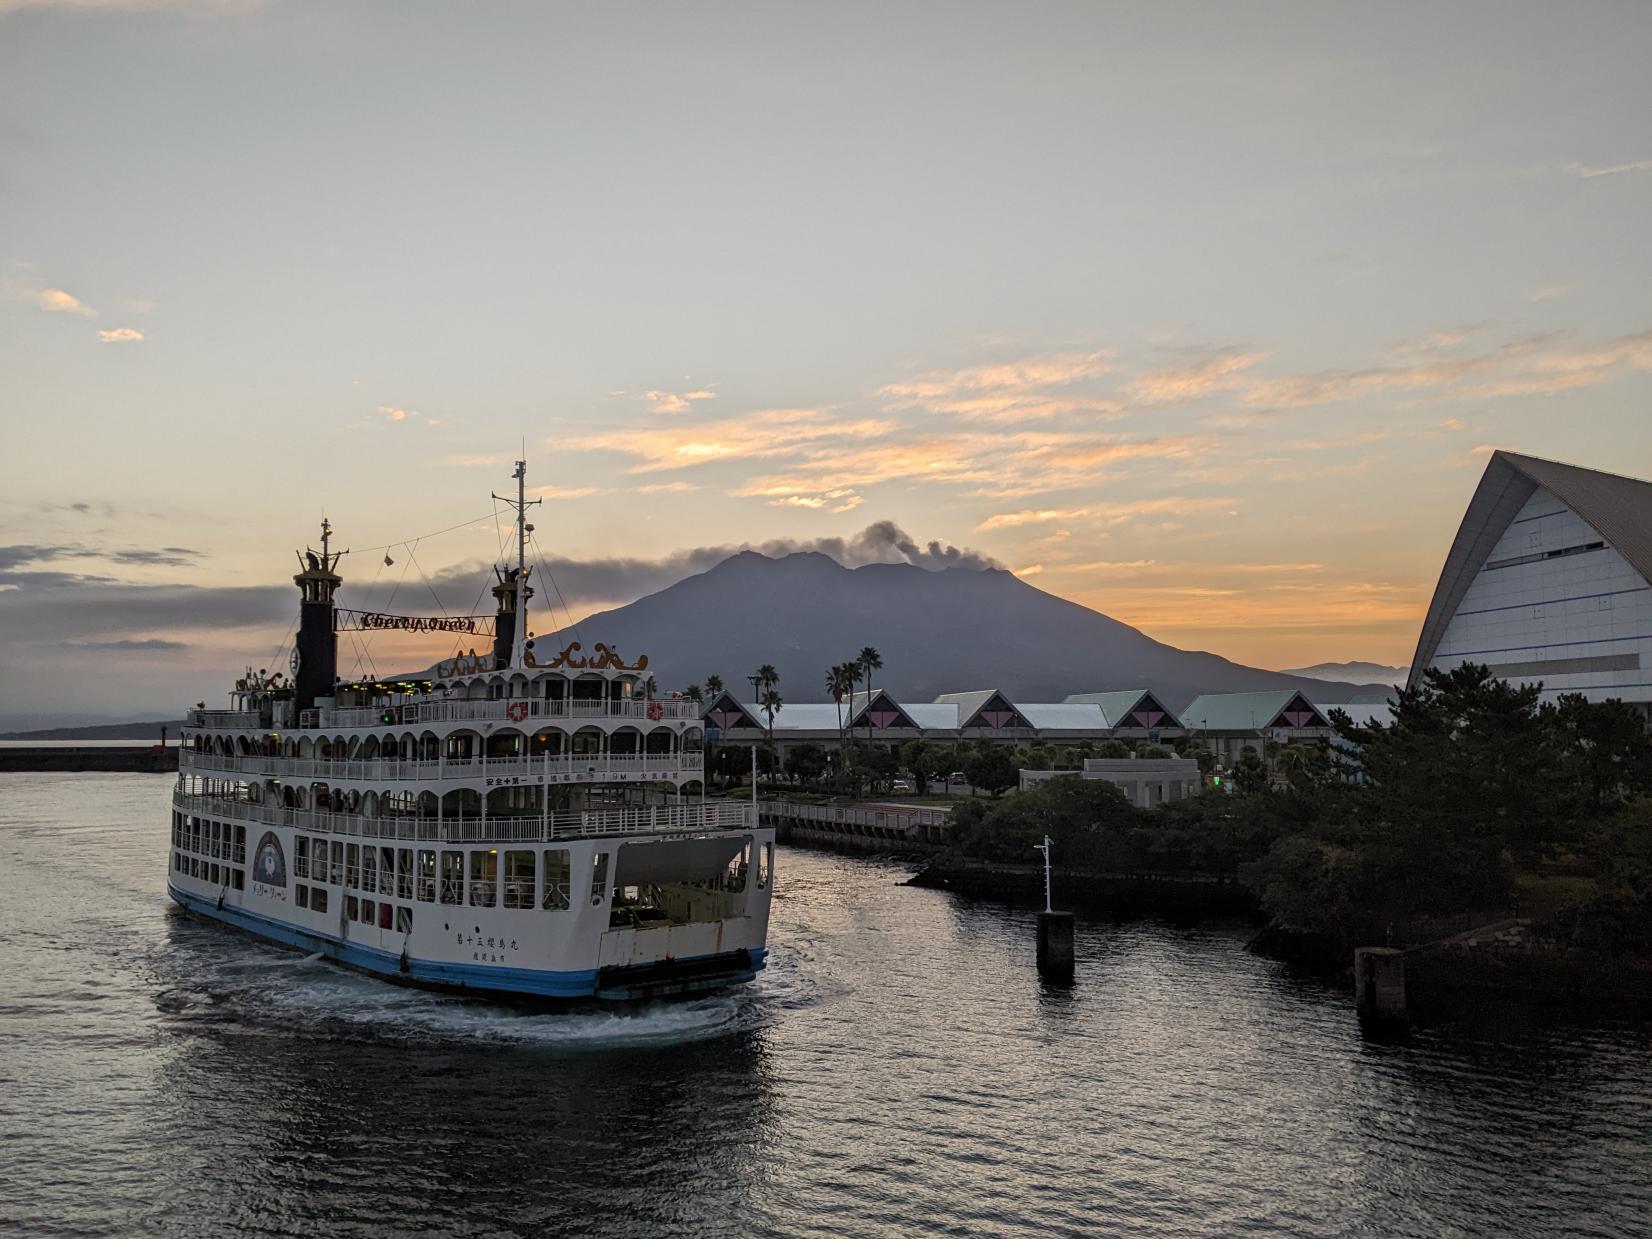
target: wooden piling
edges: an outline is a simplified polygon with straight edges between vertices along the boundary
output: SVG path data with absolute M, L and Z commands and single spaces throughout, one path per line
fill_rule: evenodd
M 1043 976 L 1056 980 L 1071 980 L 1074 974 L 1075 950 L 1074 913 L 1047 911 L 1038 914 L 1037 931 L 1037 968 Z
M 1370 947 L 1356 949 L 1354 963 L 1356 1008 L 1362 1020 L 1388 1025 L 1405 1024 L 1408 1020 L 1404 959 L 1404 952 L 1398 949 Z

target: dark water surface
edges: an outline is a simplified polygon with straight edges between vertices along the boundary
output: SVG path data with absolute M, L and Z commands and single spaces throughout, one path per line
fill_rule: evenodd
M 1601 1022 L 1460 1024 L 1421 1031 L 1405 1046 L 1361 1039 L 1347 997 L 1243 952 L 1243 927 L 1081 926 L 1079 984 L 1069 990 L 1043 988 L 1033 973 L 1031 916 L 898 885 L 905 872 L 884 864 L 787 849 L 780 856 L 770 970 L 745 992 L 623 1015 L 531 1015 L 393 988 L 181 916 L 164 899 L 169 778 L 152 774 L 0 775 L 0 1226 L 25 1232 L 583 1234 L 1645 1235 L 1652 1232 L 1652 1042 L 1645 1027 Z

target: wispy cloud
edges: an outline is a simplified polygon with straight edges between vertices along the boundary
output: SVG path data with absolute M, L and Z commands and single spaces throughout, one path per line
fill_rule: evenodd
M 1105 526 L 1115 526 L 1141 517 L 1182 516 L 1215 510 L 1232 510 L 1238 501 L 1231 498 L 1167 496 L 1132 501 L 1100 503 L 1078 508 L 1056 509 L 1032 509 L 992 515 L 976 527 L 983 531 L 1059 521 L 1068 522 L 1083 520 Z
M 55 288 L 41 288 L 33 296 L 39 308 L 47 312 L 66 313 L 87 317 L 96 317 L 97 311 L 84 303 L 72 294 L 64 290 Z
M 1652 171 L 1652 158 L 1608 165 L 1589 165 L 1581 163 L 1570 164 L 1568 170 L 1573 174 L 1584 179 L 1590 179 L 1627 173 Z
M 694 402 L 710 400 L 717 398 L 717 392 L 707 389 L 679 393 L 662 390 L 648 390 L 642 395 L 649 412 L 661 414 L 678 414 L 690 411 Z
M 773 409 L 691 426 L 622 430 L 587 437 L 578 446 L 619 451 L 638 460 L 628 472 L 642 473 L 684 468 L 721 461 L 769 457 L 791 453 L 803 447 L 827 441 L 862 439 L 884 435 L 893 428 L 889 422 L 867 419 L 846 422 L 821 409 Z
M 1187 403 L 1243 385 L 1246 372 L 1267 357 L 1267 353 L 1223 351 L 1216 355 L 1182 365 L 1140 374 L 1129 382 L 1126 391 L 1131 401 L 1142 404 L 1161 405 Z
M 100 330 L 96 333 L 100 342 L 117 344 L 142 342 L 145 338 L 143 332 L 137 329 L 129 327 L 121 327 L 109 330 Z
M 883 385 L 877 393 L 891 410 L 919 409 L 969 420 L 1008 422 L 1050 418 L 1076 414 L 1111 417 L 1123 415 L 1123 404 L 1111 395 L 1074 389 L 1076 385 L 1107 375 L 1113 366 L 1105 352 L 1086 352 L 1043 354 L 1012 361 L 971 366 L 954 370 L 934 370 L 911 379 Z
M 401 422 L 420 416 L 416 410 L 410 410 L 399 406 L 385 404 L 376 406 L 375 411 L 383 416 L 388 422 Z

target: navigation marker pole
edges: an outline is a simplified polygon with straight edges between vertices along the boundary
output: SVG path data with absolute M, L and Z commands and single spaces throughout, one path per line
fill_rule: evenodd
M 1055 912 L 1052 903 L 1052 840 L 1047 834 L 1041 843 L 1033 846 L 1043 854 L 1046 904 L 1045 910 L 1038 914 L 1036 956 L 1038 970 L 1046 979 L 1071 982 L 1074 971 L 1074 915 L 1070 912 Z

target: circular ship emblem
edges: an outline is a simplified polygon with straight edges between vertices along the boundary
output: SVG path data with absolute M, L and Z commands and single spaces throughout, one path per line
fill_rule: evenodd
M 279 841 L 273 832 L 264 832 L 254 855 L 253 880 L 267 885 L 285 887 L 287 883 L 284 854 Z

